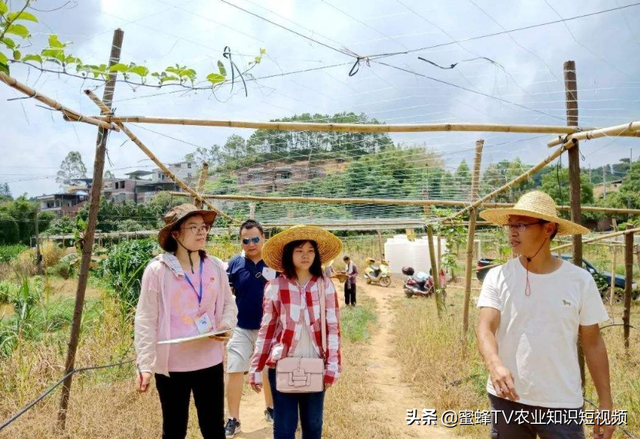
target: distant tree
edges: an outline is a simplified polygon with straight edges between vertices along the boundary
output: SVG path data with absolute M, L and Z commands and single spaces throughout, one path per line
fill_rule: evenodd
M 61 190 L 63 190 L 68 186 L 69 186 L 74 179 L 82 178 L 86 178 L 86 174 L 87 170 L 85 165 L 82 160 L 81 154 L 77 151 L 71 151 L 62 162 L 60 166 L 60 170 L 58 171 L 56 181 L 60 186 Z

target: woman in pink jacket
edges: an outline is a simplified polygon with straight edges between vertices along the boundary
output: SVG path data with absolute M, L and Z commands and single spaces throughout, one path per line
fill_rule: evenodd
M 153 259 L 146 268 L 143 276 L 141 292 L 135 315 L 135 344 L 139 374 L 135 384 L 137 391 L 144 392 L 148 390 L 151 378 L 154 373 L 163 415 L 163 439 L 186 438 L 191 393 L 193 393 L 200 429 L 205 439 L 224 439 L 224 383 L 223 364 L 225 336 L 215 336 L 174 344 L 159 344 L 159 342 L 194 336 L 234 328 L 237 320 L 237 309 L 222 262 L 206 254 L 204 250 L 208 233 L 216 216 L 216 212 L 200 210 L 190 204 L 183 204 L 172 209 L 164 216 L 165 226 L 159 233 L 158 242 L 166 252 Z

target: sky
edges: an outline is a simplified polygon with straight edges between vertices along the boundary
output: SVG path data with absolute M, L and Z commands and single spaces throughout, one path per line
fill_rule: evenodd
M 216 89 L 184 92 L 173 87 L 149 88 L 117 83 L 113 105 L 117 114 L 251 121 L 265 121 L 305 113 L 361 112 L 387 123 L 432 123 L 461 122 L 552 125 L 566 125 L 563 62 L 576 61 L 580 127 L 612 126 L 640 119 L 640 4 L 612 12 L 590 14 L 635 3 L 628 0 L 461 0 L 437 1 L 415 0 L 103 0 L 40 0 L 34 7 L 53 12 L 35 12 L 41 23 L 28 25 L 34 38 L 23 53 L 40 52 L 52 32 L 70 44 L 67 51 L 88 63 L 107 63 L 114 28 L 125 30 L 121 62 L 135 62 L 156 71 L 177 63 L 195 69 L 202 80 L 216 68 L 226 46 L 231 48 L 234 62 L 243 70 L 263 48 L 267 53 L 247 77 L 247 94 L 238 83 Z M 60 113 L 48 111 L 31 99 L 11 100 L 22 95 L 0 83 L 0 184 L 9 183 L 13 195 L 35 196 L 59 191 L 54 177 L 68 151 L 80 151 L 91 176 L 97 129 L 92 125 L 64 122 Z M 455 169 L 463 158 L 472 163 L 475 140 L 484 139 L 483 166 L 519 156 L 525 163 L 535 164 L 551 153 L 546 145 L 552 136 L 491 133 L 419 133 L 392 135 L 396 143 L 423 145 L 442 154 L 447 168 Z M 231 133 L 248 138 L 253 130 L 129 124 L 130 129 L 165 163 L 177 162 L 197 147 L 223 143 Z M 89 87 L 102 96 L 103 88 L 99 82 L 39 71 L 14 63 L 11 76 L 87 116 L 99 113 L 82 91 Z M 582 169 L 640 157 L 640 139 L 608 138 L 581 142 Z M 107 167 L 117 176 L 135 169 L 152 169 L 154 164 L 121 132 L 109 136 Z M 365 58 L 354 76 L 348 75 L 357 57 Z M 458 63 L 454 69 L 442 69 L 424 61 L 419 56 L 443 67 Z M 23 3 L 13 0 L 12 11 Z

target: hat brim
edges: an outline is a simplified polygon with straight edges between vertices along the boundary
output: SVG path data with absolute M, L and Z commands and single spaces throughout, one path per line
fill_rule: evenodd
M 508 225 L 510 216 L 523 216 L 535 218 L 558 224 L 557 236 L 568 235 L 578 235 L 587 234 L 591 231 L 587 228 L 568 220 L 563 219 L 558 217 L 528 210 L 511 208 L 501 208 L 499 209 L 492 209 L 481 211 L 479 214 L 480 217 L 496 225 Z
M 205 224 L 211 227 L 217 215 L 216 211 L 206 210 L 196 210 L 190 212 L 178 220 L 172 223 L 165 225 L 158 233 L 158 242 L 161 248 L 166 251 L 170 251 L 167 247 L 167 243 L 174 239 L 171 235 L 171 231 L 178 222 L 185 221 L 190 217 L 197 215 L 201 215 L 203 217 Z
M 320 255 L 321 263 L 323 264 L 336 258 L 342 251 L 343 245 L 341 240 L 331 233 L 321 228 L 314 226 L 294 226 L 270 238 L 264 245 L 262 251 L 262 257 L 266 265 L 279 272 L 283 272 L 282 260 L 284 248 L 288 243 L 301 240 L 316 241 Z

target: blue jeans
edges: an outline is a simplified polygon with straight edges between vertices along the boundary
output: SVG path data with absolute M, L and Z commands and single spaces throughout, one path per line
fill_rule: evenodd
M 268 375 L 273 396 L 274 410 L 274 439 L 295 439 L 295 434 L 298 424 L 298 411 L 300 414 L 300 421 L 302 429 L 302 439 L 321 439 L 323 422 L 323 412 L 324 396 L 325 392 L 295 394 L 278 392 L 276 388 L 276 377 L 275 369 L 268 369 Z

